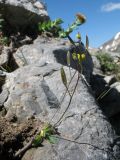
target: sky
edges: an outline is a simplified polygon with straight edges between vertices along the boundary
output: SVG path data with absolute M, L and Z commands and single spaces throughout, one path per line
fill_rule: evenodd
M 47 10 L 51 20 L 55 20 L 57 18 L 62 18 L 64 22 L 63 27 L 63 28 L 67 28 L 68 25 L 72 23 L 75 19 L 76 12 L 77 13 L 81 13 L 85 15 L 87 19 L 86 23 L 79 27 L 79 29 L 70 35 L 74 39 L 77 32 L 80 32 L 82 37 L 83 43 L 85 40 L 86 34 L 88 35 L 91 47 L 98 47 L 102 45 L 105 42 L 109 40 L 118 32 L 120 32 L 120 0 L 44 0 L 44 1 L 47 5 Z

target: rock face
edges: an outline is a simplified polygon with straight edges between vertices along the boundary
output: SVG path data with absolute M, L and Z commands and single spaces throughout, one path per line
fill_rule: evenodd
M 29 117 L 33 115 L 43 121 L 51 122 L 53 124 L 57 122 L 67 106 L 71 97 L 67 94 L 64 101 L 60 107 L 60 105 L 63 94 L 65 91 L 65 86 L 61 83 L 60 70 L 61 65 L 57 64 L 52 64 L 42 65 L 38 65 L 29 65 L 21 68 L 11 73 L 7 74 L 6 78 L 6 82 L 3 89 L 7 88 L 9 92 L 8 97 L 4 105 L 7 110 L 6 118 L 8 119 L 14 115 L 18 116 L 18 120 L 22 121 Z M 105 118 L 99 108 L 96 104 L 93 97 L 91 96 L 82 80 L 80 78 L 78 86 L 69 109 L 65 115 L 62 122 L 58 127 L 58 130 L 61 134 L 61 136 L 78 141 L 78 142 L 89 143 L 99 147 L 99 148 L 103 148 L 109 151 L 113 148 L 109 147 L 113 145 L 113 138 L 115 135 L 110 125 Z M 62 159 L 68 159 L 72 160 L 76 159 L 81 160 L 93 160 L 101 159 L 99 160 L 109 159 L 113 159 L 112 155 L 115 153 L 107 153 L 96 149 L 88 145 L 80 145 L 60 139 L 57 144 L 51 146 L 49 143 L 45 143 L 44 147 L 30 150 L 23 156 L 22 160 L 30 159 L 31 155 L 33 160 L 47 160 L 51 159 L 55 160 Z M 70 86 L 70 92 L 72 92 L 77 80 L 77 74 Z M 65 67 L 65 72 L 69 78 L 69 71 L 67 67 Z M 52 120 L 51 119 L 59 107 L 59 110 Z M 72 74 L 75 72 L 73 69 Z
M 22 160 L 88 160 L 113 160 L 115 155 L 119 160 L 119 152 L 115 151 L 116 147 L 119 148 L 118 144 L 114 143 L 115 133 L 111 126 L 96 103 L 94 99 L 84 81 L 80 78 L 70 106 L 63 118 L 61 123 L 58 123 L 58 121 L 68 105 L 70 100 L 70 96 L 67 92 L 62 104 L 63 95 L 66 91 L 66 89 L 62 82 L 61 78 L 60 73 L 61 64 L 66 65 L 66 50 L 72 50 L 70 46 L 64 44 L 65 41 L 60 40 L 56 40 L 46 41 L 39 37 L 32 45 L 26 45 L 19 49 L 14 55 L 17 62 L 20 68 L 10 73 L 6 73 L 6 77 L 4 85 L 2 85 L 1 90 L 1 95 L 5 96 L 1 100 L 1 105 L 6 109 L 7 113 L 5 117 L 7 119 L 11 119 L 11 117 L 16 116 L 19 122 L 21 122 L 30 117 L 35 116 L 35 118 L 45 122 L 49 122 L 52 124 L 58 124 L 58 130 L 61 136 L 68 139 L 74 140 L 80 143 L 89 143 L 87 144 L 79 144 L 68 141 L 67 140 L 59 139 L 57 143 L 53 145 L 49 144 L 48 142 L 44 142 L 42 147 L 32 149 L 28 150 L 22 158 Z M 92 71 L 92 63 L 91 58 L 87 52 L 86 55 L 86 59 L 83 66 L 85 72 L 88 82 Z M 72 93 L 77 82 L 78 77 L 76 73 L 69 87 L 70 94 Z M 17 55 L 20 54 L 20 50 L 21 50 L 26 59 L 27 63 L 23 65 L 18 58 Z M 70 81 L 70 75 L 69 68 L 64 66 L 65 72 L 67 76 L 68 81 Z M 71 69 L 72 76 L 75 72 L 75 70 Z M 86 68 L 87 63 L 89 67 Z M 74 69 L 76 67 L 73 65 Z M 90 144 L 94 146 L 88 145 Z M 101 150 L 104 149 L 105 151 Z
M 44 4 L 38 1 L 24 0 L 4 0 L 6 1 L 0 0 L 0 13 L 4 14 L 3 15 L 3 16 L 10 25 L 12 27 L 17 30 L 22 29 L 23 31 L 27 27 L 35 25 L 40 21 L 44 21 L 49 19 L 49 17 L 48 15 L 45 7 Z
M 120 135 L 120 95 L 120 71 L 119 66 L 116 72 L 108 73 L 111 75 L 107 75 L 101 71 L 101 66 L 99 66 L 99 60 L 96 61 L 96 57 L 95 59 L 96 54 L 106 53 L 112 57 L 113 58 L 113 62 L 116 66 L 116 64 L 120 66 L 120 32 L 118 32 L 112 39 L 105 43 L 99 48 L 95 50 L 91 49 L 92 57 L 94 65 L 94 74 L 91 78 L 91 85 L 94 92 L 97 100 L 101 108 L 105 114 L 106 114 L 114 128 L 117 134 Z
M 73 48 L 68 44 L 67 43 L 66 41 L 58 39 L 59 40 L 49 39 L 39 37 L 30 45 L 26 45 L 18 49 L 16 53 L 13 55 L 15 60 L 19 66 L 29 65 L 32 64 L 49 63 L 60 63 L 64 65 L 67 65 L 67 60 L 66 54 L 67 56 L 67 51 L 73 52 Z M 90 79 L 90 75 L 92 74 L 93 66 L 92 58 L 90 57 L 89 53 L 86 52 L 84 47 L 82 45 L 81 48 L 81 53 L 86 53 L 86 61 L 83 62 L 83 72 L 87 79 L 88 82 Z M 76 66 L 75 62 L 74 62 L 71 57 L 71 67 L 77 69 Z

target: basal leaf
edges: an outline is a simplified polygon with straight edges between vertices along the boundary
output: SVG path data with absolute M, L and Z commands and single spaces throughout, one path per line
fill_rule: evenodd
M 49 136 L 48 139 L 49 142 L 53 144 L 57 143 L 58 142 L 58 138 L 57 138 L 53 136 Z
M 43 139 L 40 135 L 36 135 L 35 139 L 34 139 L 33 143 L 36 147 L 40 145 L 41 144 Z

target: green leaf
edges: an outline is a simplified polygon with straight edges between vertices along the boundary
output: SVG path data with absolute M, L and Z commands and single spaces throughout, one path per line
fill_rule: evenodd
M 59 18 L 55 20 L 54 23 L 55 25 L 59 25 L 63 23 L 63 20 L 60 18 Z
M 34 140 L 33 143 L 36 147 L 40 145 L 42 143 L 43 139 L 40 135 L 37 135 Z
M 53 144 L 57 143 L 58 142 L 58 138 L 57 138 L 53 136 L 49 136 L 48 139 L 49 142 Z
M 49 30 L 48 31 L 50 30 L 52 26 L 52 22 L 50 21 L 49 20 L 47 24 L 46 22 L 45 30 Z
M 61 78 L 63 83 L 67 88 L 67 80 L 65 72 L 63 66 L 61 69 Z
M 46 29 L 46 23 L 44 21 L 42 24 L 42 31 L 45 31 Z
M 63 38 L 67 38 L 67 36 L 66 32 L 62 31 L 59 32 L 59 37 Z
M 65 31 L 67 35 L 68 35 L 74 30 L 70 27 Z

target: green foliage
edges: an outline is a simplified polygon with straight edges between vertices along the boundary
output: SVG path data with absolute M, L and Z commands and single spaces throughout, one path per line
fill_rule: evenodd
M 59 36 L 62 38 L 67 38 L 70 34 L 71 33 L 81 25 L 84 23 L 85 23 L 86 19 L 85 16 L 82 15 L 82 14 L 78 14 L 77 13 L 75 22 L 72 23 L 66 30 L 67 31 L 63 30 L 59 32 Z
M 0 36 L 0 44 L 7 45 L 8 45 L 9 39 L 8 41 L 8 37 L 2 36 Z
M 101 66 L 102 71 L 107 74 L 112 73 L 117 73 L 119 68 L 119 65 L 115 63 L 112 57 L 107 53 L 101 53 L 97 54 L 97 56 L 98 60 L 99 59 Z
M 44 129 L 41 129 L 40 133 L 36 135 L 35 139 L 34 139 L 33 143 L 35 147 L 39 146 L 43 141 L 45 139 L 49 141 L 51 143 L 56 143 L 56 141 L 57 139 L 53 136 L 52 135 L 56 134 L 56 130 L 51 124 L 47 124 L 42 128 Z
M 4 26 L 5 22 L 3 18 L 2 19 L 2 15 L 0 15 L 0 45 L 8 45 L 8 40 L 9 42 L 8 37 L 5 36 L 3 30 L 4 30 Z
M 52 33 L 53 36 L 58 37 L 59 36 L 59 32 L 63 29 L 61 29 L 61 24 L 63 23 L 62 19 L 59 18 L 53 21 L 50 21 L 50 20 L 46 22 L 38 23 L 38 29 L 40 33 L 42 33 L 47 32 Z
M 76 17 L 75 23 L 74 21 L 70 26 L 69 24 L 69 27 L 65 30 L 61 28 L 61 24 L 63 23 L 63 20 L 59 18 L 53 21 L 50 21 L 50 20 L 46 22 L 42 22 L 38 23 L 38 31 L 41 33 L 46 33 L 44 32 L 50 33 L 54 36 L 56 37 L 67 38 L 69 35 L 71 33 L 81 25 L 84 23 L 85 23 L 86 19 L 85 16 L 84 16 L 81 14 L 77 14 Z

